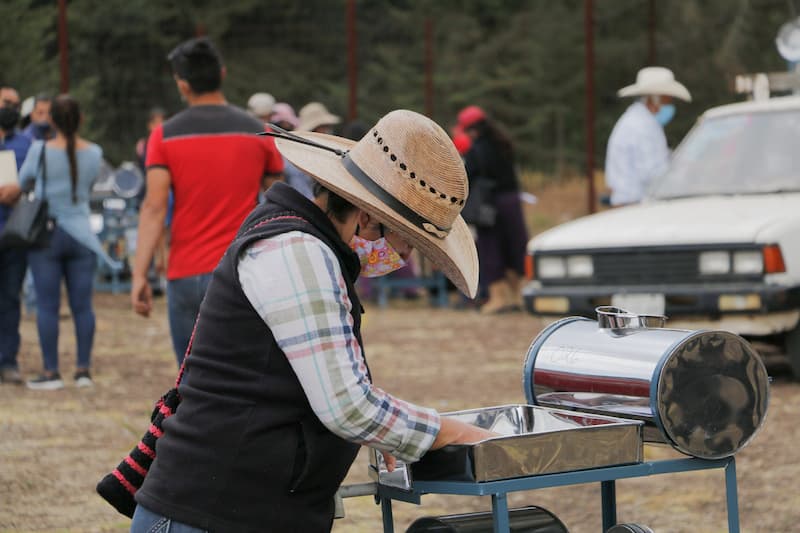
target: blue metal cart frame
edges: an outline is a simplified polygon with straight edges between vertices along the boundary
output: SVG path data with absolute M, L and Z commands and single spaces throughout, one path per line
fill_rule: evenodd
M 392 499 L 420 505 L 422 494 L 442 494 L 484 496 L 491 495 L 494 533 L 510 533 L 509 514 L 507 494 L 513 492 L 593 482 L 601 482 L 601 496 L 603 533 L 617 523 L 616 510 L 616 480 L 662 474 L 724 468 L 725 474 L 728 533 L 739 533 L 739 517 L 735 461 L 733 457 L 717 460 L 706 460 L 694 458 L 668 459 L 621 466 L 608 467 L 572 472 L 540 475 L 506 480 L 486 482 L 424 481 L 414 482 L 411 492 L 378 484 L 377 497 L 382 507 L 384 533 L 393 533 Z

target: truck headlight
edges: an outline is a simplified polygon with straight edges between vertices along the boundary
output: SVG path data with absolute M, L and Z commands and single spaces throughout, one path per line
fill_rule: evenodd
M 733 254 L 733 272 L 737 274 L 759 274 L 763 272 L 763 258 L 761 250 L 748 250 L 746 251 L 735 251 Z
M 563 257 L 556 256 L 540 257 L 538 261 L 538 270 L 537 274 L 539 278 L 543 279 L 564 278 L 566 275 L 566 265 Z
M 593 262 L 591 256 L 587 255 L 574 255 L 572 256 L 568 256 L 566 260 L 566 268 L 568 277 L 573 278 L 587 278 L 593 276 Z
M 727 251 L 707 251 L 699 254 L 699 272 L 702 274 L 716 275 L 729 273 L 731 268 L 730 253 Z

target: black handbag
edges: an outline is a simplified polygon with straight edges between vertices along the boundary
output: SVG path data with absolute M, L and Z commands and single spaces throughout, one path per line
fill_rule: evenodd
M 17 248 L 40 248 L 48 245 L 55 225 L 49 215 L 48 204 L 46 198 L 46 183 L 47 177 L 45 148 L 43 144 L 38 166 L 42 175 L 42 194 L 38 198 L 35 194 L 35 180 L 29 190 L 23 192 L 12 210 L 0 235 L 0 247 Z
M 467 223 L 480 227 L 490 227 L 495 225 L 497 212 L 494 202 L 494 182 L 487 178 L 479 177 L 470 180 L 468 197 L 460 214 Z
M 164 394 L 156 404 L 150 418 L 150 425 L 140 441 L 112 472 L 104 476 L 96 486 L 97 493 L 123 515 L 132 518 L 136 508 L 135 494 L 141 487 L 156 455 L 156 443 L 163 433 L 163 423 L 165 419 L 173 415 L 179 407 L 181 400 L 178 388 L 183 378 L 186 362 L 190 355 L 197 327 L 196 321 L 174 387 Z M 268 218 L 254 221 L 248 232 L 272 220 Z
M 190 354 L 197 324 L 192 334 L 174 387 L 161 397 L 155 406 L 151 414 L 149 427 L 139 442 L 111 473 L 104 476 L 96 486 L 97 493 L 123 515 L 132 518 L 136 508 L 135 494 L 142 485 L 156 454 L 156 443 L 163 433 L 163 423 L 165 419 L 173 415 L 179 406 L 181 399 L 178 389 L 184 373 L 186 361 Z
M 157 402 L 151 415 L 151 425 L 140 441 L 115 469 L 100 480 L 96 487 L 97 493 L 123 515 L 132 518 L 136 507 L 135 494 L 141 486 L 155 457 L 156 442 L 163 432 L 163 423 L 165 419 L 174 414 L 181 401 L 177 387 L 172 388 Z

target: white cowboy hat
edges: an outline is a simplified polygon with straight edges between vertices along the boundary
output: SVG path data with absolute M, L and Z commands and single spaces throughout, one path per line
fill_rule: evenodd
M 274 97 L 271 94 L 262 92 L 258 92 L 253 94 L 249 99 L 247 104 L 248 110 L 251 114 L 260 117 L 269 118 L 276 101 Z
M 459 290 L 470 297 L 476 296 L 478 280 L 478 258 L 473 238 L 460 213 L 468 193 L 468 181 L 463 163 L 447 133 L 433 121 L 422 115 L 408 110 L 396 110 L 386 115 L 357 142 L 341 137 L 317 133 L 300 133 L 294 137 L 311 141 L 318 146 L 310 146 L 275 133 L 277 147 L 289 161 L 312 176 L 327 188 L 369 213 L 400 235 L 440 268 Z
M 312 131 L 319 126 L 339 124 L 341 121 L 340 117 L 329 112 L 323 104 L 318 102 L 311 102 L 302 107 L 299 112 L 299 124 L 296 129 L 299 131 Z
M 661 67 L 644 67 L 637 74 L 636 83 L 625 87 L 621 89 L 617 93 L 619 97 L 657 95 L 668 95 L 689 102 L 691 101 L 691 96 L 687 88 L 682 84 L 675 80 L 673 72 L 667 68 Z
M 28 96 L 22 103 L 20 111 L 20 116 L 23 118 L 28 117 L 32 112 L 35 106 L 35 96 Z

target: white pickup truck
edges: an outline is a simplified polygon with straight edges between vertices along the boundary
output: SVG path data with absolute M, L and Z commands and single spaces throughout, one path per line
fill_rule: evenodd
M 639 313 L 667 314 L 669 327 L 726 329 L 747 337 L 757 337 L 783 344 L 796 377 L 800 379 L 800 156 L 800 97 L 790 96 L 727 105 L 707 110 L 675 151 L 668 172 L 653 184 L 646 200 L 637 205 L 615 208 L 560 225 L 533 237 L 528 246 L 529 281 L 522 292 L 529 312 L 541 316 L 584 315 L 593 317 L 595 306 L 611 304 Z

